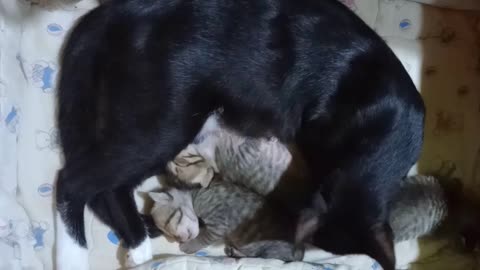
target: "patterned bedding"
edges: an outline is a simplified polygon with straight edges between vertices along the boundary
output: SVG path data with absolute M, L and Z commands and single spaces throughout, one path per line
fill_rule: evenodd
M 55 174 L 61 163 L 54 124 L 55 102 L 55 87 L 58 64 L 57 56 L 63 40 L 77 18 L 96 5 L 95 0 L 84 0 L 76 4 L 63 0 L 50 1 L 48 6 L 33 5 L 27 0 L 0 0 L 0 270 L 21 269 L 52 269 L 54 238 L 52 193 Z M 427 120 L 426 141 L 422 158 L 417 168 L 421 172 L 435 170 L 445 163 L 456 167 L 456 176 L 463 179 L 470 192 L 480 194 L 480 121 L 480 15 L 480 2 L 476 0 L 340 0 L 358 14 L 386 40 L 401 60 L 425 98 L 427 106 Z M 305 259 L 308 263 L 285 263 L 274 260 L 248 259 L 236 260 L 223 257 L 222 247 L 215 247 L 200 251 L 194 256 L 182 256 L 176 245 L 161 238 L 154 241 L 154 252 L 159 257 L 137 269 L 367 269 L 381 269 L 378 265 L 365 256 L 336 256 L 320 251 L 308 251 Z M 428 241 L 411 241 L 397 244 L 398 269 L 474 269 L 479 267 L 479 255 L 462 252 L 458 244 L 447 239 L 439 239 Z M 91 269 L 119 269 L 123 251 L 116 235 L 86 211 L 86 226 Z M 143 204 L 142 193 L 158 185 L 157 179 L 149 179 L 139 190 L 137 198 L 140 208 Z M 458 10 L 433 7 L 433 3 Z

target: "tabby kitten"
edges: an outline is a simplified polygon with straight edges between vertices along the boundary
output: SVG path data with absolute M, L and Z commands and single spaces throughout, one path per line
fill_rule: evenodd
M 303 260 L 303 248 L 297 248 L 292 244 L 296 225 L 291 216 L 287 212 L 283 212 L 260 195 L 242 186 L 218 179 L 214 179 L 208 188 L 196 188 L 189 191 L 178 191 L 174 188 L 157 193 L 153 192 L 148 193 L 155 203 L 152 215 L 156 225 L 163 231 L 177 239 L 185 240 L 185 236 L 180 238 L 171 226 L 175 215 L 181 217 L 174 222 L 182 224 L 182 216 L 190 216 L 195 213 L 203 223 L 197 238 L 181 241 L 180 248 L 184 253 L 193 253 L 216 242 L 222 241 L 227 244 L 225 251 L 227 255 L 237 257 L 252 257 L 273 258 L 285 261 L 292 261 Z M 191 197 L 178 200 L 175 196 L 186 196 L 188 193 Z M 179 201 L 186 202 L 184 206 L 178 205 Z M 194 208 L 189 208 L 190 198 Z M 180 228 L 178 235 L 184 231 Z
M 290 151 L 294 151 L 293 147 L 288 148 L 274 137 L 268 138 L 253 138 L 240 135 L 222 125 L 219 119 L 221 113 L 217 113 L 210 116 L 192 144 L 177 155 L 175 159 L 167 164 L 167 171 L 176 179 L 188 185 L 199 184 L 203 187 L 207 187 L 213 178 L 215 173 L 220 173 L 223 180 L 245 186 L 258 194 L 265 195 L 269 194 L 278 184 L 287 170 L 295 170 L 295 174 L 302 175 L 301 170 L 292 164 L 292 155 Z

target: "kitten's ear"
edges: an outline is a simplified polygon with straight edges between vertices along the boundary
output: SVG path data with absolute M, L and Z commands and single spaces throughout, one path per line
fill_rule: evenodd
M 393 233 L 391 227 L 387 224 L 376 224 L 371 228 L 368 243 L 366 247 L 367 249 L 365 253 L 377 261 L 381 265 L 384 270 L 395 270 L 395 255 L 394 248 Z
M 148 194 L 150 198 L 156 202 L 169 201 L 173 199 L 173 196 L 166 191 L 164 192 L 149 192 Z

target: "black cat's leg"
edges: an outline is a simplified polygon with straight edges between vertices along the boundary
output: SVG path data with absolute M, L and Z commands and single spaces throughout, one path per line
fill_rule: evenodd
M 133 175 L 138 178 L 124 178 L 114 173 L 107 179 L 114 179 L 119 182 L 101 181 L 105 178 L 96 178 L 96 174 L 75 173 L 66 178 L 65 170 L 71 168 L 66 166 L 63 170 L 57 184 L 57 208 L 60 215 L 57 224 L 57 236 L 58 264 L 59 269 L 88 269 L 80 266 L 79 260 L 88 260 L 86 253 L 86 243 L 83 214 L 85 205 L 88 205 L 97 216 L 114 230 L 123 240 L 126 247 L 130 249 L 127 265 L 133 266 L 144 262 L 152 257 L 150 244 L 145 225 L 137 210 L 133 197 L 133 189 L 132 182 L 141 183 L 143 174 Z M 89 165 L 83 169 L 89 170 L 94 164 L 84 163 Z M 69 240 L 71 235 L 76 243 Z M 123 182 L 126 186 L 116 186 Z M 87 157 L 85 160 L 95 161 Z M 97 180 L 98 185 L 95 185 L 94 179 Z M 149 168 L 143 168 L 147 173 Z M 106 177 L 108 174 L 98 174 Z M 82 180 L 81 184 L 74 182 Z M 91 178 L 77 178 L 81 176 Z M 110 185 L 112 190 L 106 189 Z M 71 261 L 78 261 L 75 265 Z M 84 251 L 81 255 L 79 249 Z
M 165 171 L 166 162 L 170 160 L 191 142 L 200 129 L 206 117 L 192 117 L 185 119 L 175 119 L 175 124 L 166 123 L 160 127 L 153 126 L 150 133 L 145 132 L 133 141 L 121 135 L 117 136 L 116 140 L 107 140 L 97 148 L 78 156 L 69 155 L 57 181 L 57 207 L 59 215 L 57 225 L 61 229 L 57 233 L 57 241 L 64 239 L 58 243 L 58 268 L 63 269 L 86 269 L 71 264 L 73 253 L 67 252 L 68 248 L 64 248 L 64 242 L 68 246 L 75 246 L 75 249 L 84 250 L 86 255 L 86 242 L 84 228 L 83 210 L 86 204 L 91 201 L 98 195 L 104 192 L 114 192 L 118 188 L 131 188 L 140 184 L 146 178 Z M 130 206 L 124 213 L 125 217 L 133 217 L 132 228 L 116 225 L 114 229 L 125 228 L 124 236 L 127 246 L 134 248 L 141 244 L 146 235 L 145 226 L 141 232 L 137 225 L 141 220 L 136 209 Z M 108 200 L 106 201 L 111 209 L 118 209 L 125 206 L 125 202 L 118 208 L 111 206 Z M 91 204 L 91 208 L 95 212 L 95 205 Z M 134 232 L 127 232 L 130 228 Z
M 88 205 L 99 219 L 107 225 L 119 235 L 122 240 L 125 247 L 129 249 L 126 260 L 126 266 L 135 266 L 151 259 L 152 253 L 148 232 L 148 228 L 145 221 L 137 210 L 133 194 L 133 187 L 127 186 L 125 187 L 120 187 L 112 191 L 107 191 L 99 193 L 94 199 L 88 202 Z
M 85 202 L 81 201 L 69 196 L 65 191 L 64 184 L 66 180 L 63 173 L 64 170 L 60 170 L 58 174 L 56 188 L 56 200 L 55 227 L 55 254 L 56 258 L 55 263 L 55 269 L 78 270 L 89 270 L 88 254 L 84 230 L 84 212 Z
M 301 261 L 304 256 L 304 247 L 296 248 L 293 243 L 289 243 L 285 241 L 275 240 L 266 240 L 264 241 L 259 241 L 247 244 L 239 247 L 234 247 L 228 244 L 225 248 L 225 252 L 227 256 L 232 257 L 238 258 L 245 257 L 256 257 L 270 259 L 277 259 L 288 262 L 293 261 Z
M 304 156 L 318 192 L 312 194 L 312 199 L 320 195 L 326 202 L 326 212 L 322 209 L 312 224 L 319 227 L 314 230 L 312 241 L 315 246 L 337 254 L 364 253 L 375 259 L 387 270 L 395 269 L 395 259 L 393 245 L 393 235 L 389 223 L 389 202 L 397 190 L 400 182 L 418 157 L 421 144 L 421 131 L 409 130 L 410 126 L 401 127 L 395 122 L 401 117 L 390 109 L 383 111 L 380 105 L 373 110 L 360 111 L 350 118 L 344 119 L 336 119 L 335 123 L 313 120 L 303 126 L 297 141 L 300 150 Z

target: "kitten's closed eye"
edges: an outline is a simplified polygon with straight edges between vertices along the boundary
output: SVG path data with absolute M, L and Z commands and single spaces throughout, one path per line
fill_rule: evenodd
M 160 202 L 171 201 L 174 199 L 172 195 L 168 191 L 165 191 L 161 192 L 149 192 L 148 194 L 150 198 L 156 202 Z
M 194 238 L 199 234 L 199 222 L 191 204 L 191 195 L 187 192 L 174 189 L 170 189 L 162 192 L 150 192 L 149 195 L 155 202 L 151 212 L 155 225 L 169 238 L 174 239 L 179 242 L 185 242 Z

